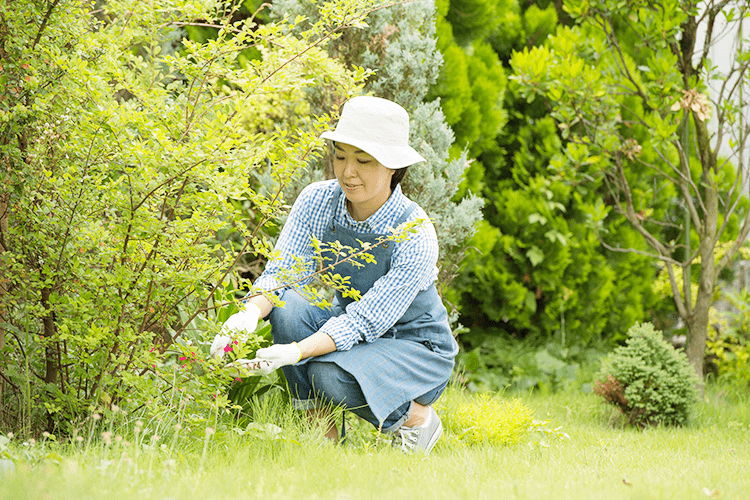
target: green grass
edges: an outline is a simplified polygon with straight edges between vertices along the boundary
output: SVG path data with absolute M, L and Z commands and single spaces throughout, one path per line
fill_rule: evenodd
M 519 398 L 534 411 L 534 418 L 549 421 L 548 428 L 561 427 L 570 439 L 549 438 L 546 448 L 527 435 L 517 445 L 467 445 L 447 435 L 427 459 L 402 454 L 387 447 L 389 443 L 349 416 L 353 428 L 348 445 L 336 446 L 319 437 L 320 430 L 305 424 L 285 406 L 275 403 L 259 408 L 257 423 L 276 423 L 283 429 L 279 435 L 260 426 L 243 435 L 221 425 L 204 440 L 160 438 L 164 445 L 151 449 L 115 442 L 108 446 L 97 440 L 76 448 L 38 443 L 26 446 L 13 440 L 8 450 L 17 458 L 16 471 L 0 475 L 0 499 L 135 499 L 207 499 L 274 498 L 369 499 L 396 498 L 539 499 L 744 499 L 750 496 L 750 408 L 748 399 L 727 398 L 711 388 L 705 401 L 699 404 L 688 426 L 681 428 L 624 429 L 613 425 L 612 412 L 601 405 L 595 395 L 569 392 L 555 395 L 524 394 Z M 444 398 L 446 403 L 465 396 L 451 391 Z

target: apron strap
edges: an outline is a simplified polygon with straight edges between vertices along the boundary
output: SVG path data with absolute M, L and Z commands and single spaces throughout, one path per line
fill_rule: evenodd
M 340 197 L 343 191 L 337 181 L 334 191 L 333 196 L 330 202 L 331 217 L 328 223 L 328 230 L 332 229 L 334 225 L 334 216 Z
M 411 201 L 411 202 L 404 211 L 397 221 L 395 225 L 397 226 L 405 222 L 408 218 L 414 211 L 417 208 L 417 204 L 415 202 Z

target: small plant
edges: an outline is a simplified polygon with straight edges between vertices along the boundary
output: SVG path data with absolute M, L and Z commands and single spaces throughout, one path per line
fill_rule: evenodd
M 458 401 L 443 408 L 440 413 L 447 428 L 456 438 L 469 444 L 485 443 L 489 444 L 502 445 L 516 444 L 526 434 L 533 422 L 532 410 L 517 399 L 509 400 L 501 400 L 493 398 L 486 394 L 479 394 L 465 400 Z
M 699 380 L 684 354 L 675 350 L 650 323 L 635 324 L 628 332 L 629 337 L 625 345 L 617 348 L 603 362 L 599 380 L 595 385 L 594 392 L 619 410 L 626 419 L 626 424 L 641 427 L 652 425 L 681 425 L 686 422 L 691 405 L 697 401 L 698 393 L 696 387 Z
M 552 428 L 549 426 L 550 422 L 549 420 L 540 420 L 534 419 L 528 430 L 528 432 L 532 438 L 527 443 L 530 448 L 549 448 L 551 440 L 561 441 L 570 439 L 570 435 L 562 430 L 562 426 Z

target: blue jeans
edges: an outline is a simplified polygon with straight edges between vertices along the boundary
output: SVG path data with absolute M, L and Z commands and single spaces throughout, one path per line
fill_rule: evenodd
M 358 383 L 352 375 L 332 362 L 319 362 L 312 358 L 306 362 L 282 368 L 292 393 L 294 406 L 298 409 L 311 409 L 328 403 L 348 409 L 384 432 L 395 432 L 408 418 L 414 402 L 427 406 L 435 402 L 445 389 L 447 381 L 419 397 L 396 408 L 381 424 L 370 409 Z M 322 309 L 311 304 L 295 291 L 287 289 L 281 297 L 286 303 L 284 307 L 274 307 L 268 318 L 272 326 L 272 332 L 275 343 L 282 344 L 301 341 L 316 332 L 332 317 L 344 313 L 341 309 Z

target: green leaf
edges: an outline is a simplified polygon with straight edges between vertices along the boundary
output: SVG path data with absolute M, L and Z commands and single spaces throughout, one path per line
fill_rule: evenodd
M 546 225 L 547 221 L 547 218 L 542 215 L 537 213 L 534 213 L 529 215 L 528 220 L 530 224 L 539 223 L 542 225 Z
M 532 246 L 526 253 L 526 255 L 532 263 L 532 266 L 536 266 L 541 263 L 544 259 L 544 254 L 542 250 L 536 246 Z
M 525 296 L 524 304 L 525 310 L 532 314 L 537 311 L 537 302 L 535 294 L 528 290 Z
M 550 355 L 547 350 L 542 350 L 535 353 L 535 360 L 538 368 L 548 374 L 552 374 L 562 369 L 566 366 L 565 362 Z

